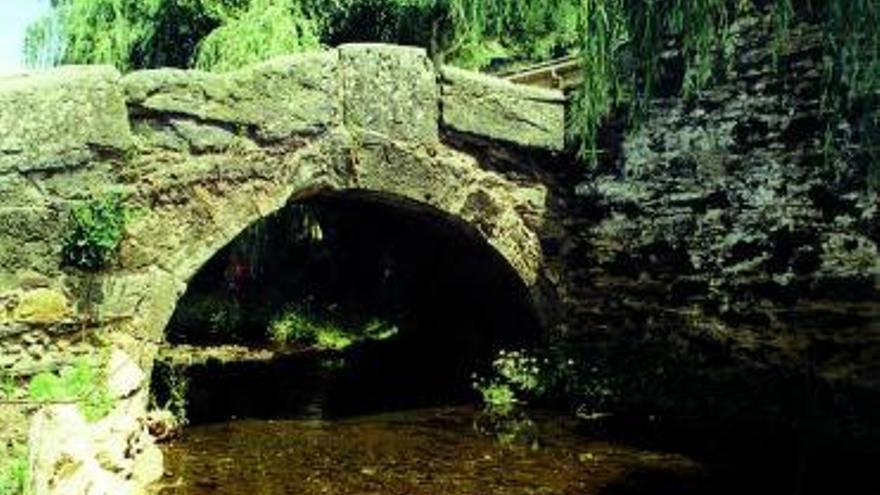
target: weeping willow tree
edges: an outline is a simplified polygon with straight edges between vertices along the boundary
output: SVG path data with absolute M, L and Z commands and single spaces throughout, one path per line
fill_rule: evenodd
M 154 28 L 153 22 L 160 0 L 52 0 L 53 9 L 51 13 L 30 26 L 26 34 L 25 55 L 27 61 L 31 66 L 52 65 L 64 63 L 102 64 L 112 64 L 124 69 L 131 68 L 132 56 L 141 44 L 149 40 Z
M 579 155 L 589 164 L 595 164 L 601 152 L 596 146 L 598 134 L 608 116 L 616 109 L 624 108 L 632 119 L 638 119 L 654 95 L 664 70 L 659 56 L 671 44 L 679 48 L 685 65 L 681 90 L 684 97 L 695 97 L 712 84 L 731 59 L 733 44 L 731 25 L 739 17 L 755 14 L 765 2 L 746 0 L 580 0 L 578 47 L 584 70 L 582 88 L 575 96 L 570 129 L 573 141 L 578 144 Z M 876 149 L 880 142 L 877 104 L 880 99 L 880 31 L 876 27 L 880 21 L 880 0 L 816 0 L 801 2 L 790 0 L 771 0 L 769 10 L 775 30 L 773 38 L 774 56 L 778 57 L 787 47 L 792 25 L 801 20 L 823 26 L 824 50 L 823 110 L 829 118 L 829 128 L 836 126 L 839 119 L 861 120 L 861 144 L 872 153 L 874 163 L 880 156 Z M 880 166 L 872 168 L 880 184 Z
M 191 67 L 198 43 L 244 6 L 245 0 L 52 0 L 52 8 L 48 14 L 31 25 L 27 30 L 24 47 L 26 60 L 30 66 L 39 67 L 62 64 L 111 64 L 123 71 L 164 66 Z
M 698 97 L 720 72 L 730 55 L 732 22 L 763 7 L 767 0 L 53 0 L 53 12 L 30 27 L 26 42 L 27 59 L 33 64 L 84 63 L 111 63 L 124 70 L 168 65 L 226 71 L 279 54 L 354 41 L 384 41 L 424 46 L 444 62 L 479 69 L 539 61 L 576 52 L 583 62 L 583 87 L 574 95 L 570 134 L 585 162 L 595 164 L 601 155 L 596 143 L 606 119 L 619 109 L 631 116 L 639 116 L 653 97 L 665 69 L 660 56 L 671 44 L 680 48 L 685 67 L 681 90 L 686 97 Z M 842 115 L 875 104 L 880 87 L 880 0 L 769 0 L 776 31 L 773 42 L 777 52 L 784 51 L 790 26 L 802 19 L 825 27 L 825 111 Z
M 199 45 L 195 62 L 196 67 L 209 70 L 224 71 L 234 69 L 278 55 L 315 49 L 320 46 L 318 24 L 313 18 L 307 15 L 297 0 L 254 0 L 243 8 L 224 13 L 220 26 L 205 37 Z
M 810 13 L 826 22 L 825 37 L 826 54 L 824 67 L 825 89 L 822 109 L 841 119 L 845 117 L 855 124 L 856 138 L 864 148 L 868 163 L 867 171 L 869 184 L 876 189 L 880 189 L 880 28 L 880 0 L 839 0 L 829 2 L 824 8 Z M 832 126 L 836 126 L 837 122 L 831 121 L 825 135 L 832 135 Z

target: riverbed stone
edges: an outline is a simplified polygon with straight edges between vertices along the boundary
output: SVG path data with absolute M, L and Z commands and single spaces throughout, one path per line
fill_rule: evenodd
M 88 423 L 77 404 L 55 404 L 42 407 L 32 418 L 29 432 L 30 466 L 29 493 L 36 495 L 138 495 L 143 493 L 144 487 L 161 476 L 162 456 L 147 429 L 145 374 L 121 349 L 111 348 L 106 387 L 115 400 L 112 410 L 104 417 Z

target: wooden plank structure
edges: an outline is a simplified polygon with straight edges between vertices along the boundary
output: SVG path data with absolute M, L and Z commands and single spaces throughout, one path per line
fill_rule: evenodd
M 580 56 L 572 55 L 537 64 L 506 73 L 500 73 L 499 77 L 515 83 L 562 90 L 566 94 L 579 86 L 583 80 Z

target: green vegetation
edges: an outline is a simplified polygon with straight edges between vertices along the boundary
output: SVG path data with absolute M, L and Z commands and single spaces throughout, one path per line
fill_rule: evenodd
M 149 408 L 153 410 L 161 410 L 169 412 L 173 418 L 175 427 L 185 426 L 188 422 L 187 416 L 188 398 L 190 380 L 186 374 L 185 369 L 159 359 L 155 364 L 152 378 L 154 385 L 151 389 L 150 403 Z M 157 390 L 161 391 L 158 398 Z
M 9 400 L 17 398 L 18 392 L 22 389 L 14 376 L 2 374 L 4 375 L 0 375 L 0 398 Z
M 360 334 L 367 339 L 377 341 L 387 340 L 397 335 L 399 331 L 396 325 L 379 318 L 373 318 L 366 323 L 361 329 Z
M 64 264 L 84 270 L 95 272 L 106 268 L 112 261 L 117 252 L 123 237 L 125 225 L 128 218 L 128 212 L 119 195 L 110 194 L 73 206 L 70 215 L 68 233 L 64 240 L 62 251 Z
M 280 344 L 295 343 L 314 346 L 325 349 L 341 349 L 349 346 L 353 342 L 342 329 L 334 324 L 314 317 L 303 311 L 296 308 L 288 308 L 269 323 L 269 335 L 272 341 Z
M 342 350 L 356 343 L 367 340 L 385 340 L 397 334 L 397 328 L 389 323 L 378 319 L 372 319 L 366 325 L 351 327 L 345 327 L 327 318 L 320 318 L 298 307 L 292 306 L 285 309 L 270 322 L 268 331 L 270 339 L 279 344 L 288 344 L 292 343 L 330 350 Z
M 483 407 L 475 422 L 475 427 L 478 431 L 495 436 L 502 444 L 527 443 L 536 446 L 535 424 L 524 409 L 528 402 L 542 395 L 549 384 L 545 370 L 549 361 L 534 356 L 525 351 L 512 351 L 500 350 L 493 361 L 491 375 L 481 378 L 475 375 L 474 387 L 480 394 Z
M 9 446 L 0 446 L 0 495 L 19 495 L 25 493 L 28 475 L 28 453 L 26 447 L 20 444 Z
M 599 366 L 578 361 L 570 357 L 570 353 L 552 345 L 540 353 L 522 350 L 510 351 L 500 350 L 493 361 L 490 375 L 482 377 L 475 375 L 473 386 L 480 393 L 484 412 L 489 415 L 501 417 L 515 416 L 522 413 L 521 408 L 537 401 L 564 404 L 573 409 L 580 418 L 605 415 L 615 396 L 615 386 Z
M 309 16 L 305 15 L 301 6 L 296 0 L 253 0 L 246 8 L 223 20 L 222 25 L 210 33 L 200 42 L 195 63 L 196 67 L 207 70 L 226 71 L 234 69 L 278 55 L 318 48 L 319 44 L 317 23 Z
M 766 2 L 743 0 L 395 0 L 55 0 L 52 14 L 31 26 L 26 41 L 27 59 L 33 64 L 82 63 L 111 63 L 123 70 L 167 65 L 225 71 L 282 53 L 294 52 L 351 41 L 383 41 L 426 46 L 438 59 L 468 68 L 491 68 L 539 61 L 577 52 L 583 61 L 583 86 L 575 96 L 570 127 L 571 136 L 585 162 L 596 164 L 602 152 L 597 149 L 598 134 L 611 113 L 642 115 L 666 69 L 660 59 L 670 40 L 682 48 L 685 70 L 681 92 L 688 97 L 697 96 L 721 74 L 732 52 L 733 36 L 730 27 L 737 18 L 752 14 Z M 791 25 L 803 19 L 824 25 L 826 110 L 845 116 L 876 97 L 880 82 L 880 5 L 876 0 L 829 0 L 809 2 L 773 0 L 769 10 L 776 28 L 773 44 L 778 55 L 786 47 Z
M 104 417 L 111 411 L 115 404 L 106 386 L 106 375 L 105 364 L 99 363 L 97 359 L 88 357 L 80 357 L 71 364 L 63 367 L 57 373 L 51 372 L 42 372 L 32 378 L 28 386 L 29 398 L 37 402 L 60 402 L 67 401 L 76 402 L 88 421 L 96 421 Z
M 180 304 L 174 314 L 172 328 L 195 330 L 205 333 L 209 336 L 234 336 L 240 328 L 244 318 L 240 305 L 232 297 L 206 294 L 187 299 L 184 304 Z
M 481 384 L 477 387 L 482 399 L 484 406 L 488 411 L 502 415 L 508 415 L 512 413 L 519 402 L 513 389 L 507 384 L 489 381 L 489 382 Z
M 548 384 L 545 369 L 546 359 L 542 360 L 530 355 L 525 351 L 512 351 L 500 350 L 492 363 L 492 375 L 484 378 L 475 377 L 474 387 L 481 395 L 484 406 L 487 411 L 493 414 L 507 415 L 513 412 L 517 405 L 526 403 L 529 399 L 540 395 L 545 391 Z

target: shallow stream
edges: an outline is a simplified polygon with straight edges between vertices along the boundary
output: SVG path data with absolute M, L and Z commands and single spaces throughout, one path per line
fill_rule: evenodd
M 424 409 L 335 420 L 238 420 L 193 426 L 185 430 L 181 437 L 165 446 L 166 474 L 158 493 L 166 495 L 272 495 L 291 494 L 314 495 L 472 495 L 689 494 L 736 493 L 735 473 L 723 465 L 705 465 L 683 455 L 648 450 L 592 439 L 572 419 L 547 414 L 536 421 L 537 441 L 519 445 L 503 445 L 492 437 L 477 433 L 473 427 L 474 411 L 466 407 Z

